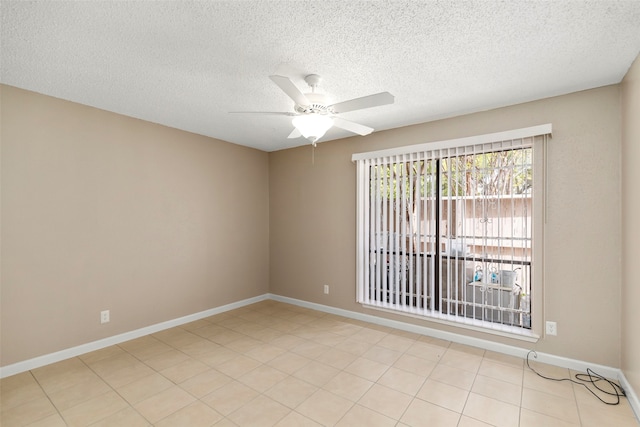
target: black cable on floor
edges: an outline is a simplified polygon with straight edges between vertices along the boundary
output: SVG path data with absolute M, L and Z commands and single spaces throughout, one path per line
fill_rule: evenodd
M 535 350 L 530 350 L 527 354 L 526 360 L 528 368 L 539 376 L 545 379 L 555 381 L 568 381 L 583 386 L 592 394 L 602 402 L 608 405 L 618 405 L 621 399 L 619 398 L 626 396 L 624 389 L 619 385 L 588 368 L 586 374 L 579 373 L 575 375 L 576 380 L 569 378 L 552 378 L 541 374 L 531 367 L 529 361 L 530 356 L 533 352 L 534 358 L 537 358 L 537 354 Z M 588 383 L 592 384 L 596 389 L 605 394 L 616 397 L 616 402 L 608 402 L 603 399 L 587 386 Z M 599 387 L 597 383 L 603 381 L 609 385 L 613 391 L 613 392 L 605 390 Z

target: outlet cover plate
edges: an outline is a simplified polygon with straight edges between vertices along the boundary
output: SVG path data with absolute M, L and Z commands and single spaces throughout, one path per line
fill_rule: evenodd
M 546 334 L 549 335 L 553 336 L 557 336 L 557 323 L 552 321 L 546 321 Z
M 110 320 L 110 311 L 108 310 L 103 310 L 105 311 L 101 311 L 100 316 L 101 324 L 108 323 Z

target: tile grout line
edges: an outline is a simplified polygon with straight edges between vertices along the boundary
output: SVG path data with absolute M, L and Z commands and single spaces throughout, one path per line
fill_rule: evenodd
M 48 400 L 56 411 L 56 412 L 66 425 L 66 423 L 65 419 L 62 415 L 62 414 L 58 408 L 51 399 L 51 398 L 42 385 L 38 379 L 32 371 L 33 370 L 28 371 L 34 380 L 38 385 Z M 46 418 L 48 417 L 46 416 L 43 417 L 33 422 L 41 421 Z
M 137 413 L 144 419 L 146 420 L 146 418 L 140 414 L 132 404 L 118 392 L 119 391 L 108 382 L 85 361 L 79 357 L 78 358 L 82 363 L 98 377 L 103 382 L 125 402 L 126 402 L 128 407 L 132 409 Z M 107 418 L 113 414 L 110 414 L 99 420 L 96 420 L 89 425 L 91 425 L 101 421 Z M 119 345 L 115 344 L 116 347 L 120 348 L 128 354 L 129 354 L 126 350 L 122 349 Z M 124 410 L 125 408 L 114 413 L 114 414 L 119 412 Z M 109 393 L 106 392 L 100 396 Z
M 583 425 L 583 421 L 582 419 L 583 417 L 581 413 L 577 398 L 575 386 L 574 388 L 572 383 L 571 385 L 572 393 L 572 394 L 576 407 L 576 411 L 578 415 L 578 419 L 580 423 L 580 427 L 581 426 Z M 569 370 L 569 375 L 571 378 L 571 370 Z

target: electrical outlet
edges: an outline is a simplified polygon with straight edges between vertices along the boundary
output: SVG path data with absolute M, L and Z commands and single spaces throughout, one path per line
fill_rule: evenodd
M 557 334 L 557 324 L 556 322 L 548 321 L 546 323 L 546 334 L 549 335 L 556 336 Z
M 329 294 L 329 285 L 324 285 L 324 294 Z
M 110 322 L 110 312 L 109 310 L 105 310 L 100 312 L 100 318 L 101 324 L 102 324 Z

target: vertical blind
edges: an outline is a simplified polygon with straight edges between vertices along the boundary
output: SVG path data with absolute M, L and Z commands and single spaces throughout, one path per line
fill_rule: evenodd
M 496 329 L 507 327 L 518 330 L 531 329 L 531 312 L 533 245 L 533 194 L 534 176 L 533 153 L 535 142 L 544 142 L 551 129 L 549 125 L 485 136 L 354 155 L 358 171 L 358 276 L 357 301 L 366 305 L 414 315 L 424 316 Z

